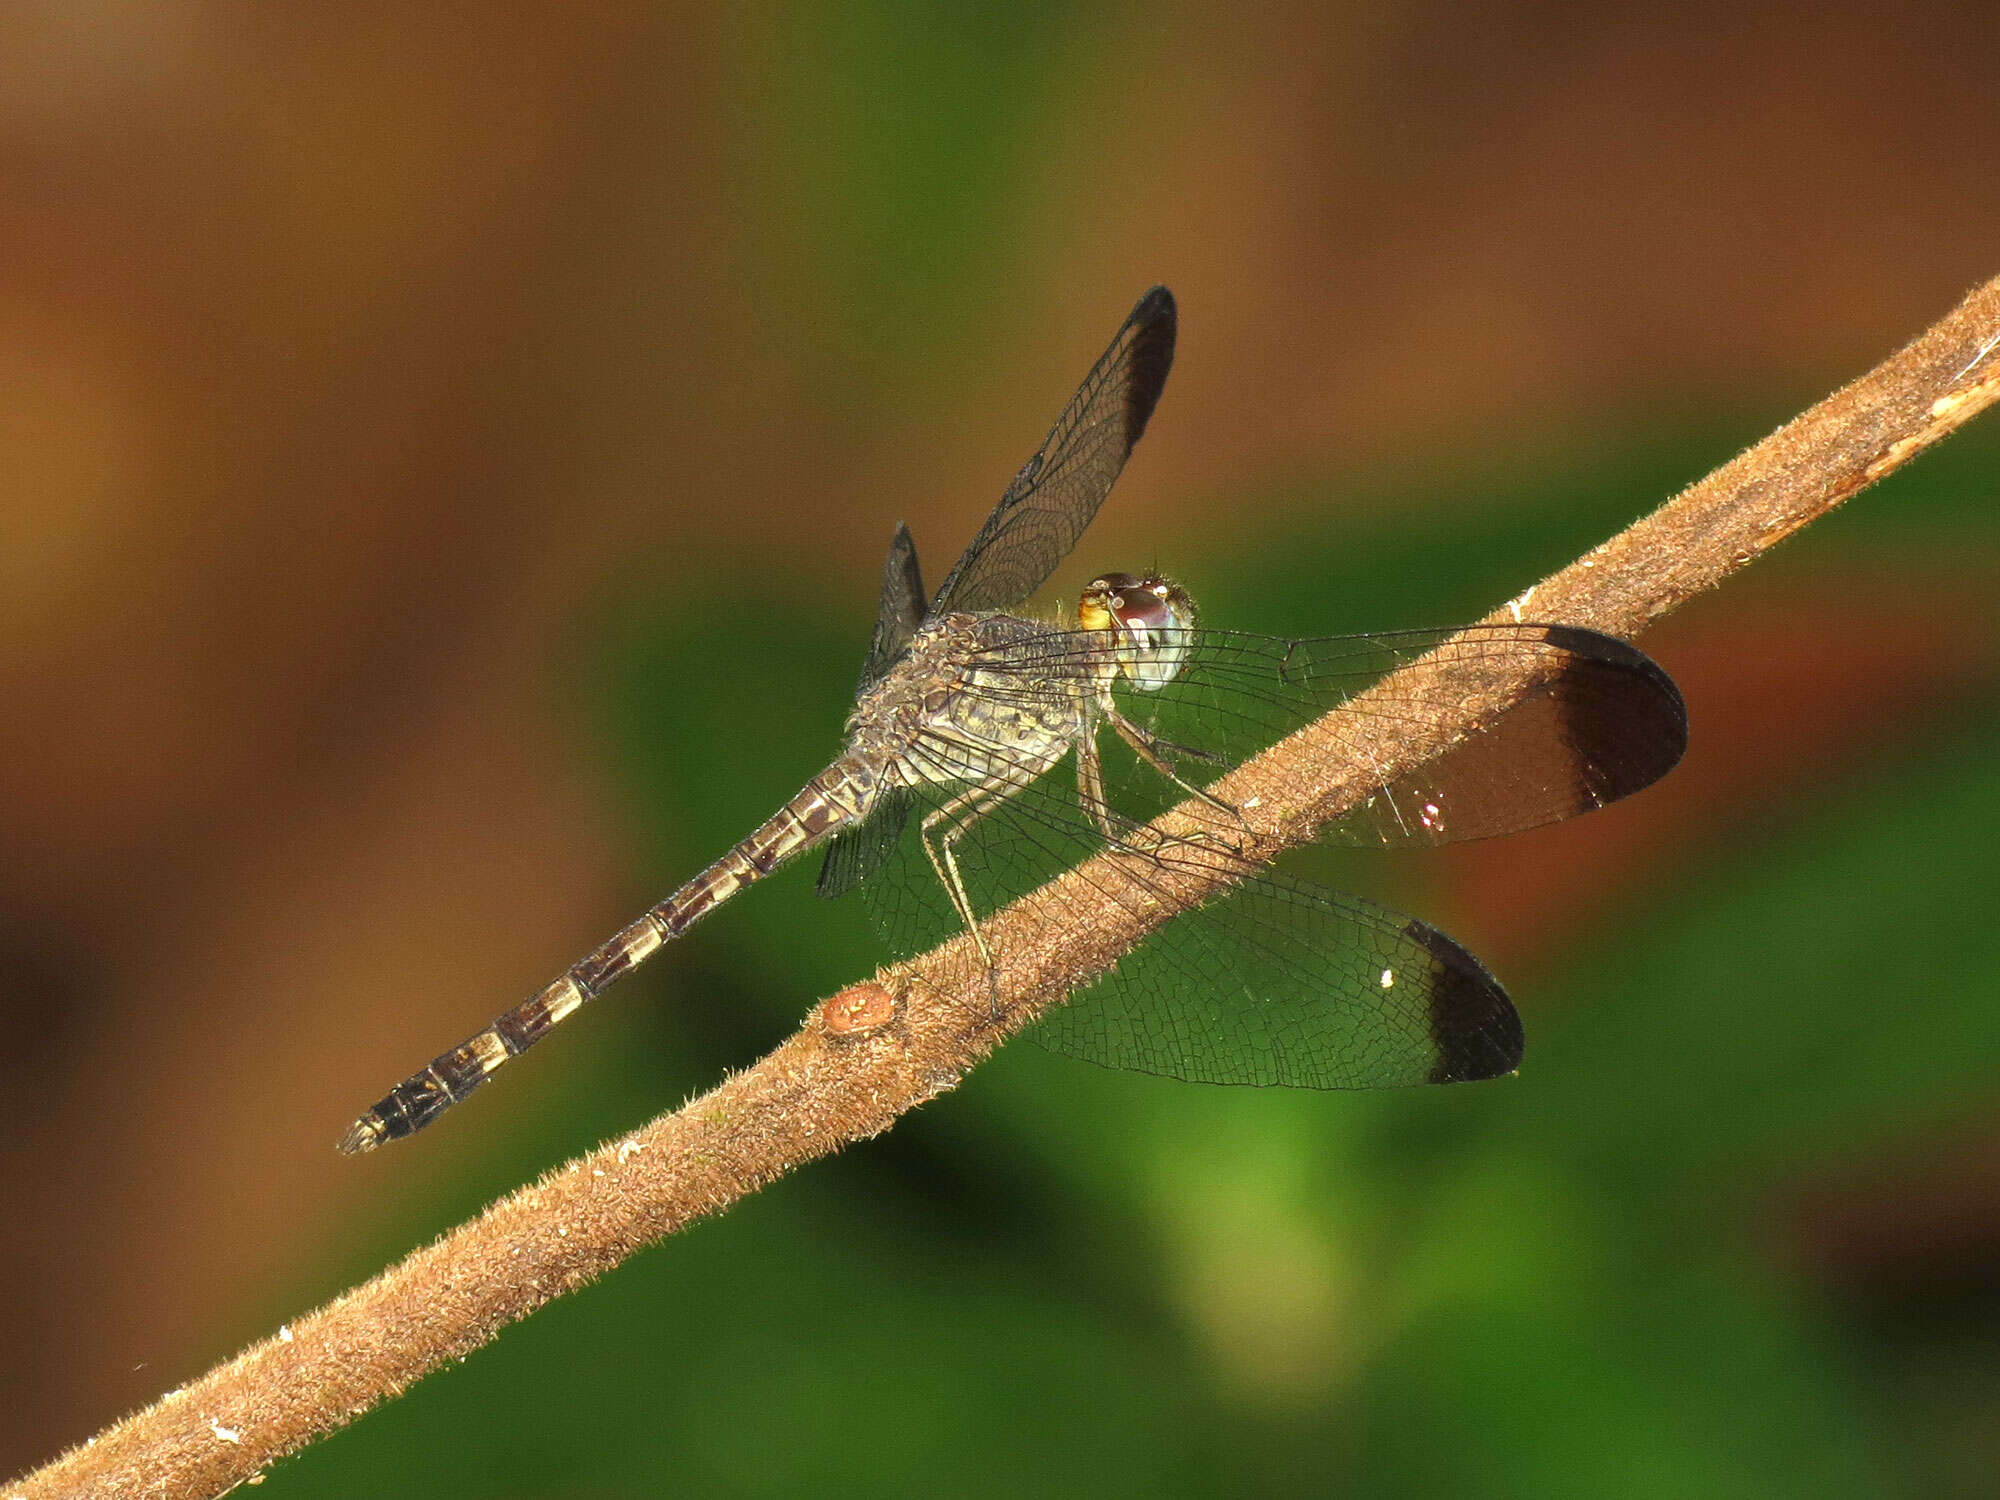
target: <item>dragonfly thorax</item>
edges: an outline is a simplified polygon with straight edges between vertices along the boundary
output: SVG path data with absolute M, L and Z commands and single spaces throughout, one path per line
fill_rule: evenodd
M 1100 575 L 1084 590 L 1078 605 L 1078 623 L 1083 629 L 1114 631 L 1118 667 L 1137 689 L 1156 691 L 1174 679 L 1185 661 L 1188 647 L 1187 633 L 1195 623 L 1195 609 L 1185 588 L 1156 574 L 1142 577 L 1124 573 Z

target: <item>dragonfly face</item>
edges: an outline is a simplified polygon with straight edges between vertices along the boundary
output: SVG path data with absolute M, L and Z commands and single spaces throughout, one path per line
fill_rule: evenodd
M 1092 581 L 1080 598 L 1077 622 L 1085 630 L 1115 630 L 1118 667 L 1135 688 L 1151 692 L 1163 688 L 1177 676 L 1187 657 L 1188 633 L 1195 624 L 1195 610 L 1188 592 L 1179 584 L 1155 575 L 1140 577 L 1125 573 L 1108 573 Z

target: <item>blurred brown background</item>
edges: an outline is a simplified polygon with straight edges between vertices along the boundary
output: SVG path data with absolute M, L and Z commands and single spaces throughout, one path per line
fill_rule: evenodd
M 1090 539 L 1087 567 L 1270 553 L 1393 519 L 1404 484 L 1443 496 L 1402 555 L 1414 573 L 1455 515 L 1503 533 L 1511 481 L 1694 431 L 1630 489 L 1580 499 L 1538 560 L 1554 567 L 1912 335 L 2000 265 L 2000 12 L 1990 6 L 1645 9 L 1485 5 L 1037 8 L 950 17 L 899 5 L 795 11 L 623 4 L 309 7 L 124 3 L 9 8 L 0 74 L 0 1075 L 10 1105 L 0 1237 L 0 1472 L 45 1459 L 620 1121 L 521 1135 L 612 1056 L 649 1050 L 643 1010 L 727 1005 L 713 965 L 612 1003 L 417 1145 L 350 1163 L 330 1143 L 361 1104 L 557 971 L 742 830 L 697 821 L 700 785 L 638 785 L 601 691 L 631 610 L 713 666 L 689 675 L 759 756 L 762 813 L 831 752 L 891 526 L 907 518 L 938 577 L 1141 289 L 1166 280 L 1182 302 L 1181 358 L 1151 435 Z M 1649 640 L 1691 699 L 1698 753 L 1626 822 L 1560 834 L 1538 875 L 1476 850 L 1427 906 L 1507 975 L 1563 944 L 1565 910 L 1665 888 L 1800 788 L 1841 775 L 1991 684 L 1990 551 L 1890 541 L 1813 565 L 1775 560 Z M 1758 1211 L 1771 1265 L 1823 1267 L 1825 1281 L 1974 1276 L 2000 1244 L 2000 1110 L 1977 1100 L 1857 1188 L 1825 1162 Z M 838 636 L 830 703 L 793 735 L 788 641 Z M 1293 630 L 1444 622 L 1347 618 L 1308 589 L 1276 602 Z M 1533 575 L 1472 570 L 1450 607 L 1475 615 Z M 858 961 L 786 986 L 793 1015 L 863 969 Z M 760 634 L 773 600 L 807 623 Z M 623 1123 L 676 1102 L 666 1082 Z

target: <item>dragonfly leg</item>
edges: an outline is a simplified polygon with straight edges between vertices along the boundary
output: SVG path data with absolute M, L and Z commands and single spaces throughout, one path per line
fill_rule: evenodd
M 1134 723 L 1133 728 L 1144 734 L 1151 746 L 1164 757 L 1184 757 L 1219 767 L 1228 767 L 1234 764 L 1227 756 L 1164 738 L 1139 729 Z
M 1083 735 L 1074 743 L 1079 800 L 1106 843 L 1116 844 L 1131 822 L 1113 813 L 1104 790 L 1102 764 L 1094 735 Z
M 1111 707 L 1103 708 L 1106 719 L 1132 750 L 1155 771 L 1186 793 L 1234 819 L 1245 832 L 1249 832 L 1247 821 L 1242 816 L 1241 810 L 1182 778 L 1161 752 L 1165 750 L 1186 754 L 1205 760 L 1221 760 L 1206 753 L 1161 740 Z
M 1079 801 L 1102 837 L 1112 848 L 1158 850 L 1162 842 L 1161 836 L 1112 808 L 1104 789 L 1102 759 L 1093 735 L 1078 738 L 1075 743 Z
M 981 933 L 958 868 L 953 846 L 972 825 L 1006 799 L 1006 790 L 989 787 L 975 787 L 928 813 L 923 819 L 920 830 L 925 851 L 941 883 L 945 886 L 957 913 L 971 935 L 992 980 L 995 973 L 994 961 Z M 933 840 L 933 834 L 942 824 L 944 831 Z
M 1100 704 L 1105 718 L 1133 751 L 1156 772 L 1187 794 L 1207 804 L 1233 821 L 1242 841 L 1238 842 L 1213 829 L 1202 829 L 1189 836 L 1189 842 L 1205 842 L 1235 854 L 1241 854 L 1255 836 L 1242 810 L 1180 777 L 1162 751 L 1188 755 L 1200 760 L 1226 764 L 1225 758 L 1165 740 L 1152 734 L 1120 713 L 1111 704 Z

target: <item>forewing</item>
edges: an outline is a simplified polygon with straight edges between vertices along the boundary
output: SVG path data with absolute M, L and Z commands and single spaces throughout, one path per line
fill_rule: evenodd
M 1172 364 L 1177 326 L 1176 306 L 1168 289 L 1158 285 L 1142 298 L 1068 404 L 1040 449 L 1020 471 L 940 589 L 932 612 L 1010 609 L 1033 593 L 1072 549 L 1111 488 L 1146 427 Z
M 1385 720 L 1433 720 L 1441 709 L 1424 683 L 1400 689 L 1389 674 L 1431 653 L 1532 677 L 1535 686 L 1514 706 L 1415 771 L 1386 779 L 1363 804 L 1322 829 L 1321 841 L 1347 846 L 1434 845 L 1513 833 L 1577 815 L 1641 790 L 1671 769 L 1685 749 L 1687 730 L 1684 702 L 1668 675 L 1634 646 L 1615 638 L 1572 627 L 1524 624 L 1293 640 L 1224 631 L 1192 630 L 1168 637 L 1187 657 L 1177 677 L 1156 693 L 1120 688 L 1116 699 L 1127 717 L 1157 737 L 1179 777 L 1200 786 L 1308 723 L 1334 713 L 1334 730 L 1361 757 Z M 1036 682 L 1076 670 L 1099 646 L 1080 632 L 1048 631 L 994 654 L 983 691 L 1000 699 L 1034 697 Z M 1148 819 L 1187 795 L 1172 783 L 1142 767 L 1122 779 L 1135 818 Z

